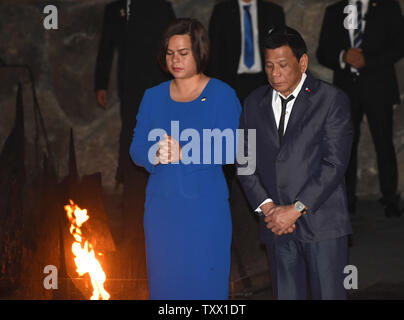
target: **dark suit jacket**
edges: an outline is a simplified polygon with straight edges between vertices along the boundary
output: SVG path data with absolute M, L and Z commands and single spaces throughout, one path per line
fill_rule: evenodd
M 236 77 L 240 59 L 242 45 L 241 44 L 241 34 L 239 4 L 237 0 L 230 0 L 219 3 L 215 6 L 212 13 L 209 26 L 209 34 L 211 42 L 211 60 L 208 72 L 211 76 L 219 78 L 234 87 Z M 263 42 L 267 31 L 273 26 L 283 26 L 285 23 L 283 8 L 273 3 L 261 0 L 257 0 L 258 29 L 259 35 L 259 42 L 261 49 L 261 56 L 263 64 L 263 74 L 264 72 L 264 47 Z
M 366 65 L 360 72 L 360 80 L 366 89 L 369 101 L 379 104 L 393 104 L 400 103 L 400 99 L 394 64 L 404 56 L 404 27 L 400 7 L 397 1 L 389 0 L 370 0 L 367 14 L 364 34 L 361 46 L 364 54 Z M 345 0 L 329 6 L 326 10 L 321 31 L 317 57 L 320 63 L 334 71 L 334 84 L 351 95 L 356 93 L 352 91 L 352 77 L 349 65 L 345 70 L 341 69 L 339 62 L 340 51 L 351 48 L 348 30 L 344 28 L 344 20 L 347 16 L 343 11 L 349 0 Z
M 124 56 L 125 50 L 124 51 L 126 36 L 126 0 L 119 0 L 106 5 L 104 11 L 104 15 L 102 29 L 99 45 L 95 71 L 95 90 L 108 89 L 111 68 L 115 50 L 118 52 L 118 88 L 120 97 L 122 97 L 123 87 L 123 70 L 125 58 Z
M 286 205 L 300 199 L 309 209 L 307 215 L 303 215 L 296 221 L 296 229 L 292 234 L 279 236 L 274 235 L 265 225 L 261 217 L 261 239 L 265 242 L 279 242 L 289 240 L 293 237 L 299 240 L 309 242 L 335 238 L 351 233 L 351 228 L 347 205 L 344 177 L 350 155 L 353 133 L 349 108 L 349 100 L 343 92 L 328 84 L 312 77 L 309 72 L 302 88 L 295 101 L 282 144 L 280 148 L 276 124 L 272 108 L 272 88 L 268 85 L 260 87 L 251 93 L 246 100 L 240 120 L 240 129 L 256 129 L 256 172 L 251 175 L 237 175 L 251 206 L 255 210 L 265 199 L 270 198 L 277 204 Z M 245 147 L 249 139 L 245 139 Z
M 125 66 L 124 85 L 124 118 L 130 119 L 134 123 L 140 102 L 145 90 L 169 79 L 169 75 L 163 72 L 159 66 L 157 60 L 158 51 L 160 46 L 162 35 L 168 24 L 175 19 L 175 15 L 171 5 L 168 1 L 162 0 L 132 0 L 130 10 L 130 16 L 127 28 L 126 57 Z

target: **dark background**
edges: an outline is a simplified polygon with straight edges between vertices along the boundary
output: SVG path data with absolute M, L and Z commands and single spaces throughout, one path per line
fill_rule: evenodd
M 32 67 L 37 84 L 38 98 L 50 137 L 52 148 L 58 162 L 57 170 L 61 177 L 67 170 L 67 159 L 64 154 L 67 147 L 70 127 L 74 128 L 79 173 L 84 174 L 101 171 L 103 175 L 103 184 L 108 189 L 113 189 L 115 170 L 117 163 L 119 132 L 120 128 L 118 100 L 116 94 L 115 63 L 110 83 L 110 97 L 106 111 L 97 107 L 93 87 L 93 77 L 104 6 L 109 1 L 101 0 L 40 1 L 36 0 L 19 0 L 18 4 L 11 0 L 0 0 L 0 57 L 7 63 L 21 63 L 28 64 Z M 325 6 L 336 1 L 310 0 L 274 0 L 284 7 L 287 23 L 301 32 L 308 44 L 310 61 L 310 70 L 321 79 L 331 81 L 331 72 L 317 63 L 315 54 Z M 0 76 L 0 146 L 2 146 L 13 124 L 17 83 L 20 79 L 28 89 L 28 78 L 25 72 L 7 72 L 1 69 Z M 358 195 L 376 195 L 379 191 L 377 178 L 376 159 L 372 142 L 365 121 L 360 146 Z M 171 0 L 177 16 L 192 16 L 198 18 L 207 26 L 212 8 L 216 0 Z M 394 117 L 395 121 L 394 134 L 400 173 L 399 190 L 404 190 L 404 111 L 402 105 L 397 107 Z M 43 8 L 48 4 L 57 5 L 59 16 L 59 30 L 46 30 L 43 26 Z M 29 90 L 24 90 L 24 97 L 26 113 L 26 128 L 28 144 L 33 143 L 29 133 L 32 128 L 31 109 L 32 99 Z M 404 60 L 396 65 L 403 101 L 404 97 Z M 400 0 L 401 6 L 404 9 L 404 1 Z

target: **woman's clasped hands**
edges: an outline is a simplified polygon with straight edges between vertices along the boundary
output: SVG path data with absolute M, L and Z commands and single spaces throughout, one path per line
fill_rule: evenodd
M 164 134 L 164 139 L 160 140 L 158 143 L 159 148 L 156 154 L 156 160 L 154 164 L 157 165 L 160 163 L 162 164 L 177 163 L 182 159 L 181 147 L 178 141 L 170 136 L 166 134 Z

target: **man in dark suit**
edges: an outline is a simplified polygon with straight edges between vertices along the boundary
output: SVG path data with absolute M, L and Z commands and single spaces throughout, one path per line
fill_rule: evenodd
M 118 92 L 120 99 L 122 99 L 123 93 L 123 68 L 125 59 L 124 56 L 124 48 L 126 37 L 126 25 L 127 21 L 126 8 L 126 0 L 119 0 L 108 4 L 105 6 L 104 13 L 101 36 L 97 56 L 95 72 L 95 87 L 97 102 L 101 107 L 105 108 L 108 96 L 107 92 L 109 84 L 110 74 L 113 59 L 115 50 L 118 52 Z
M 305 299 L 307 292 L 306 278 L 308 273 L 312 299 L 346 299 L 346 294 L 343 284 L 343 270 L 347 263 L 347 236 L 352 232 L 348 212 L 344 176 L 348 164 L 353 132 L 349 109 L 349 100 L 343 92 L 326 83 L 314 78 L 307 70 L 308 62 L 307 49 L 304 41 L 296 30 L 288 27 L 274 30 L 269 34 L 265 42 L 266 52 L 265 67 L 269 84 L 262 86 L 251 93 L 246 99 L 240 121 L 240 129 L 256 130 L 256 152 L 251 155 L 256 164 L 255 171 L 245 172 L 247 165 L 239 163 L 237 170 L 238 177 L 251 205 L 260 215 L 261 240 L 266 244 L 269 258 L 274 294 L 277 299 Z M 254 151 L 245 131 L 244 138 L 244 147 L 240 144 L 238 152 Z
M 117 82 L 118 80 L 118 94 L 120 101 L 123 99 L 123 79 L 125 60 L 126 24 L 127 25 L 127 0 L 118 0 L 105 5 L 103 22 L 96 63 L 95 72 L 95 89 L 97 102 L 102 108 L 106 108 L 111 69 L 115 51 L 117 51 L 118 55 Z M 117 182 L 123 182 L 121 167 L 119 166 L 117 171 L 116 178 Z M 119 158 L 119 163 L 120 165 L 122 155 L 120 151 Z M 121 108 L 120 113 L 122 118 L 123 111 L 121 103 Z
M 209 34 L 211 42 L 211 62 L 208 70 L 211 75 L 220 79 L 226 82 L 234 88 L 242 104 L 248 94 L 253 90 L 266 82 L 263 63 L 264 59 L 263 40 L 267 31 L 273 26 L 282 26 L 286 23 L 282 7 L 267 1 L 261 0 L 227 0 L 219 3 L 214 7 L 209 24 Z
M 353 214 L 356 208 L 357 152 L 360 134 L 360 126 L 364 114 L 366 114 L 377 156 L 380 188 L 383 197 L 381 201 L 385 206 L 385 213 L 387 217 L 400 215 L 398 206 L 399 198 L 397 191 L 398 177 L 396 157 L 393 142 L 393 104 L 400 104 L 400 99 L 394 64 L 404 56 L 404 27 L 400 7 L 397 1 L 389 0 L 363 0 L 359 1 L 345 0 L 327 7 L 322 27 L 317 55 L 319 62 L 334 71 L 334 78 L 333 83 L 347 93 L 351 101 L 351 110 L 354 129 L 354 140 L 350 162 L 346 176 L 349 206 L 349 210 Z M 350 21 L 358 22 L 350 25 Z M 345 11 L 349 16 L 343 15 Z
M 118 52 L 118 91 L 121 102 L 120 112 L 122 124 L 120 139 L 119 163 L 116 177 L 117 183 L 124 183 L 125 176 L 136 170 L 129 157 L 129 147 L 132 137 L 134 124 L 139 104 L 145 89 L 168 79 L 166 75 L 159 69 L 156 57 L 162 33 L 170 21 L 174 20 L 175 16 L 170 3 L 163 0 L 154 0 L 150 1 L 140 0 L 118 0 L 106 5 L 104 14 L 104 18 L 95 71 L 95 86 L 97 101 L 100 106 L 105 108 L 108 96 L 107 92 L 111 68 L 115 50 Z M 132 180 L 134 175 L 130 175 L 126 180 Z

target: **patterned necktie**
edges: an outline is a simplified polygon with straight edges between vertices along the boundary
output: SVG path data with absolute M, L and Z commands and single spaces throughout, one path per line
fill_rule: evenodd
M 253 33 L 252 24 L 251 20 L 250 9 L 251 5 L 246 5 L 248 6 L 244 6 L 244 63 L 249 69 L 254 63 L 254 54 Z
M 284 135 L 284 125 L 285 121 L 286 109 L 288 102 L 292 101 L 295 97 L 292 95 L 291 95 L 286 99 L 280 97 L 282 106 L 281 116 L 278 128 L 279 142 L 281 146 L 282 142 L 282 139 Z
M 354 47 L 356 48 L 360 47 L 362 40 L 362 35 L 363 37 L 362 30 L 362 3 L 361 1 L 357 1 L 356 3 L 357 9 L 357 27 L 354 31 Z

